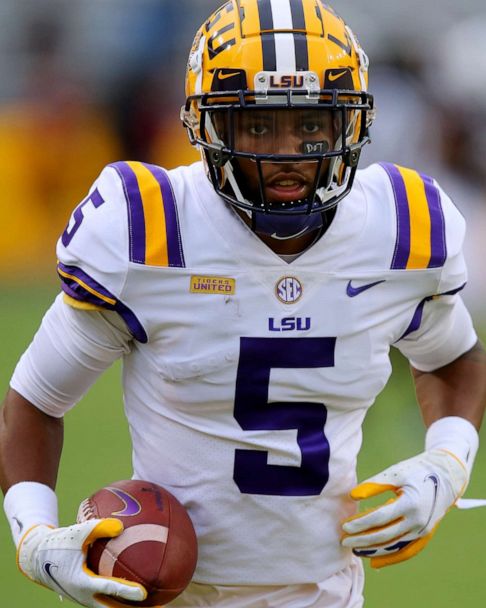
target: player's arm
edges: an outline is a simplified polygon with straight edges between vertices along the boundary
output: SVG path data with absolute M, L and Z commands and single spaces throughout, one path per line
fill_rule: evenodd
M 12 485 L 26 480 L 35 481 L 54 489 L 56 481 L 63 441 L 63 418 L 55 418 L 44 413 L 13 389 L 9 389 L 1 410 L 0 423 L 0 485 L 4 495 Z
M 146 591 L 142 586 L 117 579 L 96 576 L 86 568 L 86 549 L 96 538 L 117 536 L 124 528 L 118 519 L 93 520 L 65 528 L 58 528 L 57 500 L 54 490 L 62 445 L 64 413 L 77 402 L 104 370 L 130 348 L 131 335 L 116 314 L 76 310 L 65 304 L 60 295 L 46 315 L 36 336 L 16 367 L 0 418 L 0 482 L 5 493 L 4 507 L 17 548 L 17 561 L 20 569 L 27 577 L 82 605 L 97 608 L 119 605 L 112 597 L 137 601 L 146 598 Z
M 430 427 L 435 421 L 448 416 L 455 416 L 463 418 L 470 422 L 479 430 L 486 406 L 486 353 L 479 340 L 473 348 L 451 363 L 433 371 L 425 372 L 411 366 L 418 400 L 426 426 Z
M 344 532 L 343 545 L 352 548 L 356 555 L 371 558 L 371 565 L 377 568 L 397 563 L 413 557 L 426 546 L 444 516 L 463 494 L 467 487 L 479 442 L 477 430 L 481 422 L 486 401 L 486 357 L 474 331 L 470 317 L 459 296 L 455 295 L 436 298 L 426 307 L 420 328 L 401 341 L 398 346 L 410 361 L 419 403 L 427 428 L 424 451 L 419 455 L 403 461 L 368 479 L 352 490 L 351 497 L 357 501 L 391 492 L 392 498 L 379 507 L 362 512 L 343 523 Z

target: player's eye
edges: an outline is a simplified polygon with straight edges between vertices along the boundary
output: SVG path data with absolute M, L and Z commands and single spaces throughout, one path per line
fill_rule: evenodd
M 260 137 L 265 135 L 268 134 L 269 130 L 268 126 L 263 123 L 255 123 L 251 125 L 250 125 L 248 129 L 248 132 L 253 136 L 255 136 Z
M 312 121 L 308 121 L 303 124 L 302 128 L 305 134 L 314 134 L 318 132 L 322 129 L 322 125 Z

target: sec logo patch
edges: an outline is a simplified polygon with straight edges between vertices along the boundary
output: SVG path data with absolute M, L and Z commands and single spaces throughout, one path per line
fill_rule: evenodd
M 303 287 L 301 283 L 296 277 L 287 276 L 280 279 L 276 284 L 275 291 L 277 298 L 282 302 L 286 304 L 292 304 L 298 301 L 302 297 L 303 291 Z

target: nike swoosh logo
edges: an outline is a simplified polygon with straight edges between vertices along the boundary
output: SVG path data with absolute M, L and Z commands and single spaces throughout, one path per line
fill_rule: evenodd
M 433 474 L 429 474 L 424 478 L 424 482 L 430 479 L 434 485 L 434 496 L 430 514 L 428 519 L 426 523 L 420 531 L 419 534 L 421 533 L 426 529 L 430 522 L 434 513 L 437 501 L 438 492 L 439 488 L 439 480 L 437 476 Z
M 218 79 L 221 80 L 225 80 L 233 77 L 238 76 L 241 74 L 238 72 L 234 72 L 236 73 L 228 73 L 222 74 L 224 73 L 218 73 Z
M 411 540 L 407 541 L 399 541 L 393 545 L 388 547 L 385 547 L 385 550 L 391 552 L 397 552 L 401 550 L 412 542 Z
M 278 240 L 286 240 L 290 238 L 295 238 L 301 236 L 309 229 L 306 227 L 296 234 L 291 237 L 280 237 L 275 233 L 272 234 L 271 237 Z
M 401 550 L 413 541 L 399 541 L 391 546 L 383 547 L 385 551 L 390 552 L 397 552 Z M 378 551 L 375 549 L 353 549 L 353 553 L 359 557 L 369 557 L 374 555 Z
M 120 516 L 134 516 L 139 514 L 141 510 L 141 506 L 139 502 L 133 497 L 129 494 L 117 488 L 107 487 L 106 489 L 114 494 L 124 503 L 124 508 L 111 514 L 113 516 L 119 515 Z
M 43 565 L 43 570 L 58 588 L 62 593 L 65 596 L 71 599 L 74 603 L 79 603 L 78 600 L 68 593 L 61 584 L 60 584 L 51 572 L 59 567 L 51 562 L 45 562 Z
M 350 297 L 355 297 L 359 295 L 365 291 L 382 283 L 386 282 L 386 280 L 380 280 L 374 282 L 363 285 L 359 287 L 353 287 L 352 280 L 348 282 L 346 290 L 346 294 Z
M 14 517 L 13 518 L 13 519 L 17 524 L 19 528 L 19 532 L 22 532 L 24 525 L 18 518 Z
M 347 73 L 347 69 L 336 74 L 331 73 L 328 76 L 329 81 L 333 82 L 333 81 L 337 80 L 342 77 Z

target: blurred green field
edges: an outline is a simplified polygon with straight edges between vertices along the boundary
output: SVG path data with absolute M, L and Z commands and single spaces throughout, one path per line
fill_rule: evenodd
M 367 569 L 366 608 L 478 608 L 486 605 L 486 564 L 483 554 L 486 537 L 486 508 L 462 513 L 454 509 L 441 525 L 433 541 L 424 552 L 409 562 L 381 571 Z M 58 487 L 61 523 L 68 524 L 74 520 L 79 502 L 97 488 L 117 479 L 131 477 L 130 459 L 131 453 L 119 386 L 120 366 L 114 366 L 97 384 L 79 406 L 66 416 L 66 439 Z M 416 407 L 406 365 L 400 357 L 393 356 L 395 375 L 369 414 L 364 428 L 364 447 L 360 455 L 359 474 L 361 479 L 397 461 L 421 451 L 423 443 L 423 427 Z M 3 287 L 0 293 L 0 327 L 2 339 L 0 354 L 0 391 L 4 393 L 16 361 L 25 348 L 57 289 L 26 286 L 13 288 Z M 14 550 L 5 518 L 0 516 L 0 608 L 59 608 L 57 595 L 27 581 L 16 569 Z M 467 495 L 471 497 L 486 497 L 486 452 L 483 448 L 478 457 L 474 474 Z

